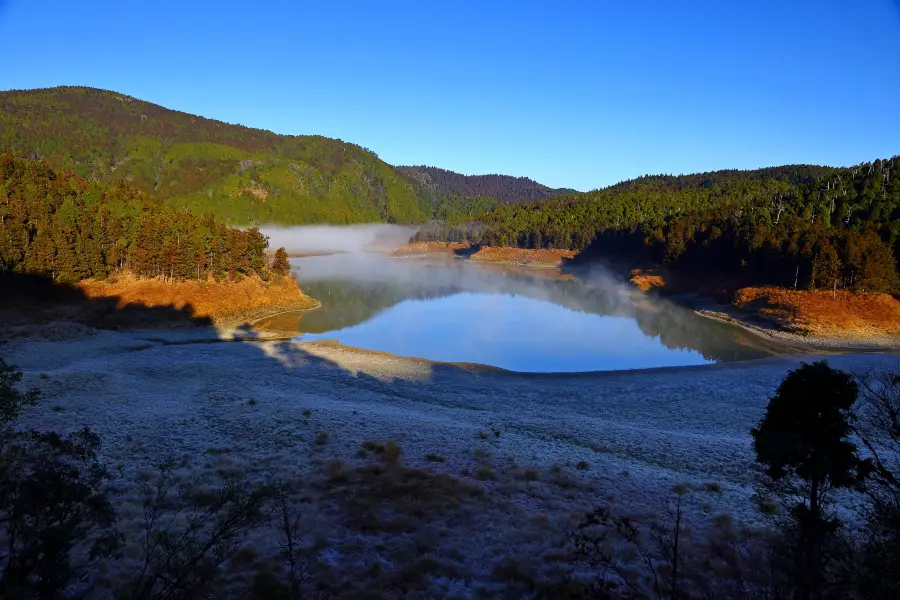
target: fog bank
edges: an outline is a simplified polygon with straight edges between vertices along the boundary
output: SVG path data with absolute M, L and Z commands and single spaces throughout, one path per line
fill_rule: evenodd
M 417 231 L 417 227 L 385 224 L 365 224 L 361 225 L 340 226 L 318 225 L 288 227 L 268 226 L 260 227 L 260 231 L 270 238 L 269 245 L 272 250 L 283 246 L 291 255 L 344 252 L 379 251 L 390 251 L 407 244 L 410 237 Z

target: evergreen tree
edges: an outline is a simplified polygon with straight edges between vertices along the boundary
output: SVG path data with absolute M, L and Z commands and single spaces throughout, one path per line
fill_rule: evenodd
M 810 365 L 805 363 L 787 375 L 770 401 L 760 425 L 751 431 L 756 458 L 768 478 L 766 492 L 775 494 L 787 505 L 789 519 L 781 524 L 786 537 L 786 557 L 791 563 L 792 577 L 797 583 L 800 598 L 819 598 L 828 583 L 825 571 L 834 558 L 829 551 L 840 523 L 830 509 L 832 491 L 842 488 L 860 488 L 871 468 L 870 462 L 860 459 L 856 446 L 851 439 L 852 408 L 858 395 L 858 386 L 850 375 L 831 368 L 824 360 Z
M 290 272 L 291 268 L 287 252 L 282 246 L 276 250 L 270 269 L 274 273 L 281 276 L 287 275 Z

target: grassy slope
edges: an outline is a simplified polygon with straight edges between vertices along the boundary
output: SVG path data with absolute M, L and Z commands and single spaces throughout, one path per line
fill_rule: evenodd
M 319 136 L 285 136 L 208 119 L 168 109 L 113 92 L 77 87 L 61 87 L 52 89 L 0 92 L 0 149 L 22 156 L 41 156 L 57 168 L 70 167 L 81 174 L 110 182 L 129 180 L 157 198 L 197 211 L 211 212 L 235 224 L 276 222 L 281 224 L 322 223 L 353 223 L 379 221 L 406 223 L 422 222 L 433 215 L 436 206 L 447 200 L 393 169 L 371 152 L 353 144 Z
M 842 290 L 833 291 L 823 290 L 813 291 L 793 290 L 771 287 L 749 287 L 738 290 L 733 303 L 736 307 L 756 314 L 772 321 L 789 331 L 829 339 L 864 339 L 883 336 L 900 336 L 900 301 L 889 295 L 880 293 L 860 294 Z

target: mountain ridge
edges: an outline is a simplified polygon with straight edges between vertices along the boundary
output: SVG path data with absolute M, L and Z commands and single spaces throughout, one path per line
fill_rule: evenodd
M 113 91 L 77 86 L 0 92 L 0 149 L 21 157 L 42 158 L 55 169 L 68 168 L 85 177 L 105 183 L 127 180 L 153 197 L 196 212 L 209 212 L 234 224 L 296 224 L 319 223 L 343 224 L 372 222 L 421 223 L 433 218 L 472 216 L 501 203 L 497 198 L 459 196 L 425 184 L 380 159 L 373 151 L 352 143 L 316 135 L 285 135 L 174 110 Z
M 580 193 L 573 189 L 567 188 L 550 188 L 530 178 L 498 174 L 466 175 L 438 167 L 422 165 L 414 166 L 395 166 L 396 169 L 416 179 L 424 185 L 433 187 L 445 194 L 474 197 L 480 196 L 491 197 L 503 203 L 515 203 L 524 200 L 541 200 L 560 195 Z

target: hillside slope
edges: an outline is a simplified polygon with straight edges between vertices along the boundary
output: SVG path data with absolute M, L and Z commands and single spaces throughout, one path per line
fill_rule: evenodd
M 380 160 L 373 152 L 356 145 L 320 136 L 290 136 L 226 123 L 168 109 L 118 93 L 82 87 L 60 87 L 47 89 L 0 92 L 0 152 L 9 151 L 17 156 L 43 159 L 55 169 L 70 168 L 83 176 L 108 184 L 127 180 L 151 196 L 197 212 L 210 212 L 234 224 L 276 223 L 280 224 L 385 222 L 416 223 L 438 216 L 474 214 L 498 204 L 493 199 L 470 199 L 450 197 L 428 187 Z

